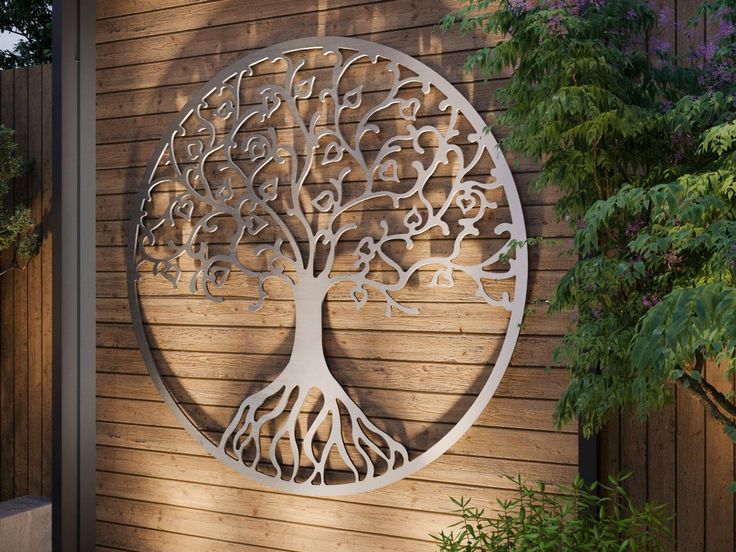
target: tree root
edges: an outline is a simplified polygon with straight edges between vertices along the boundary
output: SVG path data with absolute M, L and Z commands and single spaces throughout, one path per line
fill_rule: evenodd
M 245 399 L 222 436 L 219 447 L 221 451 L 234 458 L 247 470 L 275 471 L 274 477 L 300 483 L 324 485 L 328 461 L 333 450 L 337 453 L 339 468 L 346 468 L 356 482 L 376 477 L 407 463 L 410 459 L 406 448 L 374 424 L 353 401 L 337 381 L 327 389 L 318 389 L 322 399 L 320 409 L 309 423 L 302 442 L 298 441 L 299 417 L 312 388 L 287 382 L 283 374 L 263 389 Z M 289 474 L 278 456 L 279 445 L 284 438 L 288 440 L 293 462 Z M 329 428 L 325 444 L 320 453 L 316 449 L 319 427 Z M 276 399 L 277 403 L 271 410 L 257 414 L 266 402 Z M 272 438 L 265 431 L 265 427 L 274 420 L 278 424 Z M 262 440 L 270 443 L 267 456 L 262 450 Z M 287 408 L 295 394 L 295 399 L 287 415 Z M 348 447 L 353 448 L 358 454 L 351 456 Z M 307 463 L 299 463 L 303 455 Z M 346 443 L 346 433 L 350 439 Z M 381 472 L 378 467 L 386 467 Z

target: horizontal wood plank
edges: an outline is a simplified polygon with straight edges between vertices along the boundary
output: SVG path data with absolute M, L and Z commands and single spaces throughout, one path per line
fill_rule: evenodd
M 253 545 L 269 549 L 269 543 L 278 545 L 278 550 L 299 551 L 329 549 L 332 543 L 340 542 L 348 549 L 358 552 L 379 550 L 394 551 L 398 549 L 418 552 L 426 549 L 427 543 L 364 533 L 347 532 L 334 529 L 266 520 L 146 502 L 117 499 L 99 496 L 97 509 L 98 521 L 114 521 L 128 525 L 166 531 L 232 543 Z M 228 527 L 227 532 L 223 532 L 222 526 Z
M 530 431 L 519 431 L 510 429 L 473 427 L 449 450 L 452 454 L 474 456 L 487 456 L 511 460 L 565 464 L 574 464 L 577 460 L 577 436 L 570 434 Z M 97 444 L 102 445 L 193 455 L 203 455 L 202 447 L 190 437 L 184 429 L 123 424 L 117 423 L 97 422 Z
M 472 395 L 465 397 L 448 393 L 434 394 L 426 392 L 419 396 L 400 388 L 388 390 L 368 388 L 346 384 L 346 388 L 359 405 L 365 404 L 364 409 L 369 416 L 383 415 L 400 421 L 435 422 L 449 422 L 458 415 L 453 413 L 458 404 L 467 404 L 474 399 Z M 230 420 L 235 409 L 247 395 L 246 391 L 262 388 L 263 384 L 245 382 L 179 378 L 167 378 L 167 383 L 173 394 L 182 398 L 179 403 L 188 406 L 206 407 L 209 422 L 224 428 Z M 495 397 L 476 422 L 477 426 L 515 428 L 546 431 L 555 431 L 552 421 L 555 402 L 528 398 Z M 125 421 L 129 423 L 141 423 L 134 421 L 150 419 L 148 409 L 156 407 L 151 402 L 160 401 L 160 396 L 147 375 L 97 374 L 98 396 L 149 401 L 148 403 L 131 405 L 141 411 Z M 380 412 L 376 405 L 393 405 L 390 412 Z M 575 425 L 569 424 L 562 429 L 567 433 L 576 433 Z M 307 403 L 304 407 L 305 412 L 314 411 L 314 403 Z M 440 430 L 435 435 L 443 435 Z M 121 402 L 115 406 L 123 406 Z
M 360 354 L 359 358 L 385 360 L 471 364 L 494 362 L 498 347 L 502 344 L 503 338 L 496 336 L 486 336 L 483 340 L 471 335 L 448 335 L 426 332 L 393 332 L 392 340 L 381 339 L 380 332 L 357 332 L 326 330 L 325 335 L 325 351 L 327 356 L 346 357 L 332 352 L 344 351 Z M 232 328 L 217 328 L 157 325 L 147 327 L 150 337 L 163 350 L 175 350 L 191 352 L 209 352 L 211 343 L 218 343 L 219 352 L 234 353 L 243 353 L 242 329 Z M 532 366 L 549 366 L 559 339 L 541 336 L 521 336 L 512 358 L 512 364 Z M 250 328 L 248 352 L 255 354 L 286 355 L 291 353 L 291 342 L 290 331 L 286 329 Z M 137 343 L 132 326 L 127 324 L 101 323 L 97 326 L 97 346 L 137 349 Z M 418 340 L 426 340 L 427 347 L 416 351 L 406 347 Z
M 356 0 L 328 0 L 334 9 L 305 11 L 310 3 L 263 3 L 264 12 L 275 10 L 298 12 L 293 14 L 284 13 L 278 18 L 260 18 L 260 12 L 237 10 L 237 4 L 228 6 L 221 2 L 212 6 L 201 4 L 192 8 L 183 8 L 191 14 L 187 24 L 194 26 L 192 30 L 166 31 L 162 27 L 181 26 L 182 22 L 166 21 L 155 23 L 147 21 L 145 25 L 129 26 L 124 30 L 120 29 L 127 22 L 122 18 L 99 23 L 103 27 L 113 30 L 113 34 L 98 33 L 97 59 L 99 68 L 123 65 L 135 65 L 165 61 L 175 64 L 178 59 L 219 53 L 224 51 L 247 51 L 294 38 L 312 36 L 363 36 L 381 32 L 403 30 L 409 23 L 413 28 L 437 24 L 451 8 L 445 2 L 427 5 L 416 0 L 393 0 L 379 3 Z M 224 11 L 222 23 L 228 23 L 227 17 L 235 17 L 229 24 L 207 28 L 196 15 L 203 10 L 217 10 Z M 129 40 L 118 40 L 127 31 Z M 144 20 L 146 15 L 128 17 Z M 425 50 L 431 49 L 431 44 L 422 45 Z M 163 41 L 160 34 L 169 34 Z M 459 2 L 453 0 L 452 5 L 459 6 Z M 260 19 L 255 25 L 250 21 Z M 162 32 L 157 34 L 157 26 Z M 120 30 L 113 29 L 117 25 Z
M 396 388 L 425 392 L 464 393 L 477 393 L 484 382 L 481 376 L 489 367 L 483 366 L 408 362 L 391 364 L 398 369 L 389 369 L 384 361 L 356 360 L 328 357 L 327 361 L 334 373 L 339 374 L 344 381 L 358 380 L 367 388 Z M 265 356 L 211 352 L 204 354 L 183 353 L 176 351 L 154 351 L 154 357 L 162 375 L 174 375 L 185 378 L 214 378 L 220 380 L 270 381 L 278 375 L 287 361 L 287 356 Z M 495 394 L 496 397 L 534 398 L 553 400 L 559 397 L 567 382 L 567 375 L 564 369 L 557 368 L 548 370 L 537 367 L 509 366 Z M 98 348 L 98 373 L 144 375 L 148 373 L 140 352 L 132 349 Z M 362 368 L 358 377 L 356 369 L 359 363 Z
M 575 467 L 570 465 L 507 459 L 484 456 L 465 456 L 453 454 L 446 454 L 412 475 L 409 480 L 430 481 L 463 486 L 472 486 L 484 488 L 478 496 L 492 495 L 492 489 L 515 489 L 514 485 L 507 474 L 518 474 L 530 481 L 543 481 L 553 490 L 558 490 L 561 485 L 566 485 L 573 479 L 576 472 Z M 100 445 L 97 449 L 98 470 L 110 472 L 131 474 L 154 478 L 161 478 L 237 488 L 262 489 L 235 471 L 223 468 L 217 460 L 205 454 L 187 455 L 134 448 L 122 448 Z M 349 497 L 340 499 L 361 502 L 361 496 Z

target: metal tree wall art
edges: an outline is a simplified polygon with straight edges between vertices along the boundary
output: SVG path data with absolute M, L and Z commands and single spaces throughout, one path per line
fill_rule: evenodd
M 492 395 L 508 363 L 518 334 L 526 291 L 525 230 L 517 193 L 509 170 L 493 138 L 467 100 L 437 73 L 398 51 L 365 41 L 337 37 L 305 39 L 279 44 L 247 57 L 218 74 L 184 107 L 162 139 L 150 164 L 133 219 L 128 263 L 131 308 L 141 348 L 158 388 L 187 428 L 221 461 L 254 479 L 283 490 L 314 495 L 341 494 L 383 486 L 417 470 L 444 452 L 472 424 Z M 456 425 L 429 449 L 421 453 L 370 418 L 332 373 L 323 348 L 323 304 L 328 292 L 350 298 L 356 305 L 356 318 L 367 301 L 383 301 L 386 316 L 422 317 L 421 309 L 397 297 L 419 272 L 430 272 L 429 286 L 451 288 L 460 275 L 472 283 L 474 295 L 491 307 L 510 313 L 508 329 L 493 370 L 475 401 Z M 182 411 L 166 385 L 152 353 L 137 290 L 142 273 L 149 273 L 216 302 L 230 299 L 226 288 L 236 274 L 250 286 L 252 300 L 243 317 L 262 308 L 276 286 L 289 289 L 296 308 L 291 356 L 275 379 L 242 399 L 229 424 L 216 437 L 203 431 Z M 249 335 L 243 334 L 243 348 L 247 351 Z

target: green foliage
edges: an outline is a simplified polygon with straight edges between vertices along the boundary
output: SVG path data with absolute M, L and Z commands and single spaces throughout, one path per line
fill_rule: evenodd
M 17 206 L 13 212 L 9 211 L 6 206 L 12 179 L 21 175 L 25 169 L 24 164 L 15 154 L 15 144 L 12 131 L 0 125 L 0 251 L 15 247 L 13 266 L 4 269 L 2 273 L 21 266 L 18 261 L 25 263 L 37 252 L 39 244 L 39 238 L 35 222 L 29 209 L 21 205 Z
M 702 370 L 694 365 L 698 357 L 725 363 L 730 374 L 736 369 L 736 324 L 735 309 L 736 241 L 735 124 L 726 122 L 706 129 L 690 163 L 698 167 L 669 183 L 642 187 L 624 186 L 609 199 L 596 202 L 585 215 L 585 226 L 576 233 L 576 249 L 583 259 L 565 275 L 556 293 L 554 308 L 578 308 L 579 324 L 566 335 L 560 360 L 568 363 L 574 375 L 558 407 L 558 419 L 569 419 L 581 414 L 586 432 L 596 432 L 614 409 L 622 405 L 633 406 L 643 418 L 651 407 L 661 407 L 670 397 L 666 382 L 687 380 L 688 370 Z M 597 373 L 590 373 L 589 366 L 599 366 Z
M 651 552 L 670 550 L 672 537 L 668 527 L 669 518 L 664 506 L 647 503 L 640 509 L 635 506 L 622 486 L 623 478 L 610 478 L 608 485 L 595 483 L 588 486 L 578 476 L 571 487 L 562 489 L 563 495 L 548 492 L 543 484 L 536 487 L 528 486 L 519 478 L 509 478 L 515 485 L 518 496 L 508 501 L 497 501 L 497 506 L 490 516 L 484 510 L 472 507 L 467 499 L 451 499 L 458 508 L 454 511 L 461 519 L 451 527 L 451 531 L 432 536 L 441 552 L 535 552 L 563 550 L 567 552 L 595 551 L 600 552 L 646 551 Z
M 657 15 L 648 2 L 637 0 L 617 0 L 595 3 L 502 1 L 499 8 L 489 0 L 474 1 L 442 20 L 446 29 L 457 23 L 463 31 L 478 30 L 505 36 L 495 49 L 481 49 L 467 59 L 466 70 L 478 69 L 487 77 L 513 70 L 509 83 L 498 92 L 498 100 L 508 109 L 498 122 L 512 129 L 503 146 L 535 160 L 545 159 L 534 187 L 557 186 L 566 193 L 556 208 L 560 215 L 578 218 L 594 200 L 606 197 L 637 174 L 659 164 L 672 153 L 672 145 L 660 139 L 666 132 L 661 111 L 663 103 L 696 90 L 696 75 L 692 70 L 650 63 L 646 47 L 656 27 Z
M 670 54 L 671 47 L 661 40 L 668 15 L 641 0 L 500 0 L 468 0 L 465 6 L 443 19 L 444 28 L 500 34 L 504 37 L 496 48 L 484 48 L 468 57 L 466 69 L 479 69 L 488 78 L 513 70 L 510 79 L 497 96 L 507 111 L 498 121 L 511 130 L 501 145 L 539 162 L 541 169 L 535 187 L 558 186 L 564 194 L 557 206 L 558 216 L 571 222 L 576 230 L 573 252 L 579 259 L 563 278 L 551 302 L 552 310 L 577 310 L 577 322 L 569 328 L 555 359 L 569 366 L 571 378 L 555 412 L 558 425 L 579 417 L 586 435 L 597 432 L 616 408 L 631 407 L 643 417 L 672 398 L 670 382 L 677 382 L 696 395 L 731 437 L 736 436 L 736 408 L 731 397 L 719 392 L 703 371 L 707 361 L 724 362 L 730 378 L 736 367 L 736 122 L 736 0 L 717 0 L 703 4 L 699 13 L 717 19 L 720 29 L 714 41 L 686 53 L 688 64 Z
M 0 0 L 0 31 L 15 33 L 22 37 L 20 41 L 12 51 L 0 51 L 0 69 L 11 69 L 11 68 L 50 63 L 52 56 L 52 4 L 51 0 Z

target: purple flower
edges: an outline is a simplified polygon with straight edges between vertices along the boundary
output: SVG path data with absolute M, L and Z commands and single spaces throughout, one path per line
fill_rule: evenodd
M 565 10 L 574 15 L 579 15 L 581 11 L 585 8 L 587 4 L 587 0 L 553 0 L 551 4 L 552 8 Z M 559 18 L 556 14 L 548 22 L 548 28 L 552 19 Z
M 587 222 L 585 218 L 583 217 L 579 217 L 576 222 L 576 226 L 578 229 L 582 229 L 586 228 L 587 224 Z
M 659 11 L 658 18 L 658 25 L 663 28 L 670 26 L 674 19 L 673 15 L 673 11 L 670 7 L 666 6 Z
M 641 300 L 643 306 L 648 308 L 652 307 L 660 302 L 659 298 L 654 294 L 648 293 L 643 295 Z
M 661 55 L 666 54 L 670 52 L 672 47 L 671 43 L 661 39 L 655 37 L 651 39 L 651 49 L 656 53 Z
M 637 17 L 637 13 L 633 8 L 631 9 L 630 9 L 626 12 L 625 17 L 627 20 L 632 21 L 636 19 Z
M 671 268 L 676 264 L 678 260 L 678 256 L 677 255 L 674 251 L 669 251 L 665 256 L 665 262 L 668 267 Z
M 603 316 L 603 310 L 597 307 L 593 307 L 590 312 L 591 316 L 594 320 L 600 320 Z
M 556 14 L 548 19 L 547 25 L 548 31 L 552 34 L 557 34 L 561 35 L 565 34 L 567 30 L 563 22 L 560 14 Z
M 632 223 L 628 224 L 625 229 L 625 234 L 628 239 L 631 239 L 636 236 L 639 232 L 644 226 L 644 223 L 640 221 L 641 222 Z
M 719 30 L 716 35 L 715 40 L 717 41 L 721 39 L 733 36 L 736 32 L 736 26 L 733 22 L 725 20 L 721 18 L 719 22 Z
M 532 9 L 533 7 L 531 0 L 508 0 L 509 5 L 509 9 L 511 13 L 517 16 L 522 14 Z
M 734 80 L 734 67 L 725 62 L 721 62 L 714 67 L 713 76 L 715 82 L 719 82 L 723 84 L 733 82 Z
M 696 55 L 702 58 L 707 61 L 711 61 L 715 56 L 717 52 L 717 46 L 712 42 L 707 42 L 701 45 L 696 48 Z

